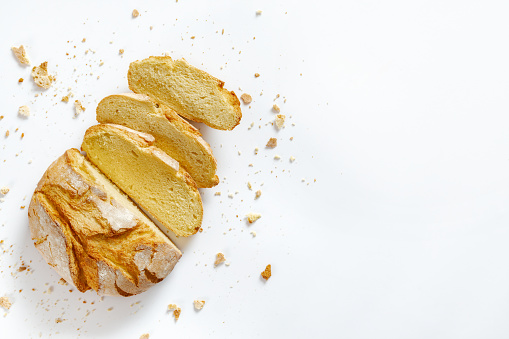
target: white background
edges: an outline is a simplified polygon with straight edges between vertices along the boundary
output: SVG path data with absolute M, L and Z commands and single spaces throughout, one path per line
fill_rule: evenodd
M 502 1 L 270 1 L 182 0 L 178 1 L 14 1 L 2 3 L 0 26 L 0 84 L 1 88 L 0 125 L 0 185 L 11 189 L 0 205 L 0 296 L 8 296 L 14 303 L 9 311 L 0 310 L 0 338 L 50 337 L 55 338 L 137 338 L 145 332 L 152 338 L 509 338 L 509 125 L 509 36 L 508 5 Z M 106 297 L 102 300 L 92 291 L 83 294 L 57 283 L 59 278 L 34 248 L 28 231 L 27 208 L 33 189 L 48 165 L 70 147 L 79 147 L 85 129 L 95 123 L 95 105 L 106 95 L 128 91 L 126 75 L 129 62 L 167 52 L 174 58 L 183 58 L 226 82 L 225 88 L 254 96 L 251 108 L 243 105 L 243 122 L 232 132 L 219 131 L 197 124 L 217 156 L 221 185 L 201 191 L 205 208 L 204 232 L 175 242 L 185 253 L 171 275 L 147 292 L 130 298 Z M 57 81 L 49 91 L 39 90 L 31 81 L 30 68 L 16 62 L 10 47 L 25 44 L 33 66 L 46 60 Z M 278 132 L 271 124 L 275 116 L 271 109 L 277 93 L 282 96 L 275 101 L 287 117 L 285 128 Z M 183 307 L 178 323 L 165 309 L 170 302 Z M 74 120 L 72 101 L 80 99 L 87 111 Z M 231 266 L 212 266 L 216 252 L 223 252 Z M 259 212 L 263 217 L 251 226 L 246 225 L 245 213 Z M 16 116 L 20 105 L 28 105 L 33 113 L 27 120 Z M 265 283 L 259 274 L 270 262 L 274 275 Z M 263 146 L 270 137 L 278 137 L 278 147 L 270 151 Z M 195 299 L 207 300 L 204 309 L 196 313 L 191 302 Z M 75 95 L 68 104 L 59 101 L 69 88 Z M 23 260 L 30 271 L 16 272 Z M 130 14 L 136 7 L 141 15 L 134 20 Z M 262 189 L 262 197 L 254 201 L 254 191 Z

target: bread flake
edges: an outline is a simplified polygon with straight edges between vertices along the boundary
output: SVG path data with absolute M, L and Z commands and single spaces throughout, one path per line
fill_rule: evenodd
M 214 263 L 214 266 L 217 266 L 224 262 L 225 262 L 225 257 L 223 253 L 220 252 L 216 254 L 216 259 Z
M 277 139 L 275 138 L 270 138 L 266 145 L 267 148 L 273 148 L 277 147 Z
M 267 265 L 265 269 L 261 274 L 261 275 L 263 279 L 268 280 L 271 276 L 271 265 L 269 265 L 271 264 Z
M 55 77 L 49 74 L 47 68 L 48 63 L 47 61 L 40 64 L 42 65 L 39 66 L 34 66 L 31 74 L 36 85 L 40 87 L 45 89 L 49 89 L 51 87 L 52 83 L 55 79 Z
M 203 300 L 194 300 L 194 307 L 196 310 L 200 310 L 204 307 L 205 303 L 205 301 Z
M 76 117 L 80 114 L 84 112 L 86 109 L 84 108 L 79 100 L 75 100 L 74 107 L 75 105 L 75 117 Z
M 261 218 L 261 214 L 251 212 L 246 215 L 247 219 L 250 224 L 255 222 L 256 221 Z
M 27 56 L 26 51 L 23 45 L 20 45 L 20 47 L 13 47 L 11 48 L 14 54 L 19 62 L 24 65 L 30 65 L 30 61 Z

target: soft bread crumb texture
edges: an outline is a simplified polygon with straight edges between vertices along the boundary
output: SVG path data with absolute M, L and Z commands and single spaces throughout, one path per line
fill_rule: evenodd
M 8 297 L 0 297 L 0 307 L 5 308 L 3 309 L 9 310 L 11 308 L 12 304 L 12 303 Z
M 266 145 L 267 148 L 273 148 L 277 147 L 277 139 L 275 138 L 270 138 Z
M 119 125 L 102 124 L 90 127 L 85 134 L 82 149 L 87 153 L 87 157 L 111 180 L 151 215 L 178 236 L 189 236 L 199 231 L 203 216 L 203 210 L 201 198 L 195 183 L 189 174 L 179 166 L 178 162 L 159 149 L 153 146 L 154 138 L 150 135 L 138 132 Z
M 18 115 L 24 118 L 28 118 L 30 115 L 30 108 L 28 106 L 24 105 L 24 106 L 19 107 L 18 111 Z
M 246 215 L 246 216 L 249 223 L 253 223 L 259 219 L 261 218 L 261 214 L 251 212 Z
M 59 274 L 66 281 L 74 285 L 81 292 L 93 289 L 100 295 L 113 295 L 130 296 L 144 291 L 167 276 L 181 257 L 181 253 L 153 222 L 149 220 L 129 198 L 115 186 L 75 148 L 67 151 L 50 166 L 38 184 L 31 201 L 28 214 L 31 234 L 35 246 L 46 260 Z
M 267 265 L 265 269 L 261 274 L 261 275 L 263 279 L 268 280 L 271 276 L 271 265 L 269 265 L 271 264 Z
M 194 300 L 194 307 L 196 310 L 200 310 L 204 307 L 205 303 L 205 301 L 203 300 Z
M 252 102 L 252 98 L 250 94 L 245 93 L 241 95 L 241 98 L 244 104 L 250 104 Z
M 198 122 L 202 122 L 213 128 L 224 130 L 231 130 L 240 123 L 242 115 L 240 107 L 240 102 L 233 91 L 229 91 L 224 88 L 224 82 L 219 80 L 191 65 L 183 59 L 173 60 L 167 56 L 162 57 L 152 57 L 139 61 L 132 62 L 129 67 L 128 76 L 129 87 L 133 92 L 148 95 L 155 101 L 163 104 L 173 109 L 180 115 L 188 119 Z
M 55 77 L 49 74 L 47 68 L 48 62 L 44 62 L 39 66 L 34 66 L 32 70 L 31 74 L 36 85 L 40 87 L 45 89 L 49 89 L 51 87 L 52 83 L 55 79 Z
M 26 53 L 26 51 L 23 45 L 20 45 L 20 47 L 13 47 L 11 48 L 15 56 L 20 63 L 24 65 L 30 65 L 30 61 Z
M 153 102 L 148 96 L 130 93 L 107 96 L 99 103 L 96 112 L 97 121 L 101 123 L 119 124 L 141 132 L 151 134 L 155 139 L 154 145 L 162 150 L 180 163 L 180 164 L 191 176 L 199 187 L 213 187 L 219 183 L 219 179 L 216 173 L 217 165 L 210 146 L 196 129 L 186 121 L 177 115 L 175 111 L 164 105 Z
M 216 254 L 216 259 L 214 263 L 214 266 L 217 266 L 224 262 L 225 262 L 225 257 L 223 253 L 220 252 Z

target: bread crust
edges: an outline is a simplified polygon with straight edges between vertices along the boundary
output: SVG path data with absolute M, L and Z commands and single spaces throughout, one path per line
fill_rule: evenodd
M 180 115 L 190 120 L 204 123 L 210 127 L 222 130 L 232 130 L 239 124 L 242 117 L 240 102 L 234 91 L 229 91 L 224 88 L 224 82 L 201 70 L 189 64 L 185 59 L 175 60 L 168 56 L 152 56 L 146 59 L 134 61 L 130 65 L 128 72 L 128 81 L 129 87 L 133 92 L 148 95 L 156 102 L 160 102 L 172 108 Z M 176 107 L 169 98 L 169 94 L 164 83 L 164 73 L 169 73 L 173 72 L 173 67 L 178 64 L 190 74 L 181 71 L 178 75 L 187 81 L 196 79 L 191 75 L 191 71 L 198 74 L 202 81 L 200 83 L 204 86 L 206 84 L 216 88 L 220 96 L 229 104 L 230 112 L 226 114 L 223 111 L 222 122 L 215 122 L 210 115 L 200 116 L 193 112 L 201 108 L 195 103 L 191 105 L 193 109 L 184 109 L 181 107 Z M 147 74 L 142 75 L 141 67 L 152 69 L 158 68 L 158 78 L 152 77 L 148 79 Z M 157 94 L 148 88 L 159 86 L 158 90 L 165 95 Z M 186 87 L 184 96 L 188 95 L 189 88 Z M 208 93 L 209 96 L 214 94 Z M 160 70 L 164 68 L 164 72 Z
M 103 123 L 119 124 L 142 132 L 151 133 L 155 138 L 155 145 L 177 160 L 184 169 L 192 176 L 198 187 L 208 188 L 215 186 L 220 182 L 216 174 L 217 168 L 217 163 L 210 146 L 202 137 L 201 133 L 197 129 L 182 118 L 172 109 L 165 105 L 156 103 L 148 95 L 131 93 L 109 95 L 102 100 L 97 107 L 96 114 L 98 122 Z M 135 114 L 146 114 L 146 120 L 134 119 Z M 138 108 L 136 113 L 132 112 L 134 108 Z M 130 106 L 130 110 L 125 106 Z
M 67 151 L 50 166 L 39 182 L 31 201 L 28 213 L 30 230 L 34 244 L 46 261 L 69 283 L 75 286 L 81 292 L 91 289 L 95 290 L 99 295 L 128 296 L 143 292 L 169 274 L 181 256 L 181 253 L 162 232 L 143 215 L 140 210 L 137 215 L 113 193 L 119 190 L 114 186 L 107 188 L 99 181 L 94 182 L 83 165 L 93 167 L 75 148 Z

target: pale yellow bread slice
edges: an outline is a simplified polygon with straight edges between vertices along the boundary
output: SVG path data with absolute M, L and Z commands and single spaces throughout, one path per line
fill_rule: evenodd
M 129 87 L 133 92 L 148 95 L 155 101 L 163 104 L 175 110 L 180 115 L 195 122 L 202 122 L 211 127 L 222 130 L 231 130 L 240 123 L 242 115 L 238 98 L 233 91 L 229 91 L 224 88 L 224 82 L 191 65 L 184 60 L 172 60 L 170 56 L 158 57 L 153 56 L 143 60 L 132 62 L 129 67 L 128 76 Z
M 200 132 L 186 121 L 178 116 L 172 109 L 162 104 L 155 103 L 147 95 L 127 93 L 111 95 L 101 100 L 96 109 L 96 117 L 98 122 L 122 125 L 138 131 L 151 134 L 155 139 L 154 145 L 162 150 L 179 162 L 182 167 L 189 173 L 199 187 L 212 187 L 218 184 L 219 180 L 216 174 L 217 165 L 210 146 L 201 136 Z
M 179 163 L 157 147 L 153 146 L 155 140 L 151 135 L 133 130 L 123 126 L 111 124 L 101 124 L 90 127 L 86 132 L 81 148 L 87 153 L 87 158 L 103 172 L 111 180 L 160 223 L 178 236 L 188 236 L 196 233 L 200 228 L 203 216 L 203 208 L 201 198 L 196 185 L 192 178 L 184 169 L 180 168 Z
M 49 166 L 39 183 L 31 200 L 28 212 L 31 235 L 35 245 L 47 262 L 51 266 L 70 284 L 76 286 L 81 293 L 92 288 L 100 295 L 115 295 L 128 296 L 140 293 L 161 280 L 171 271 L 181 256 L 181 253 L 162 231 L 122 192 L 76 149 L 70 149 Z

